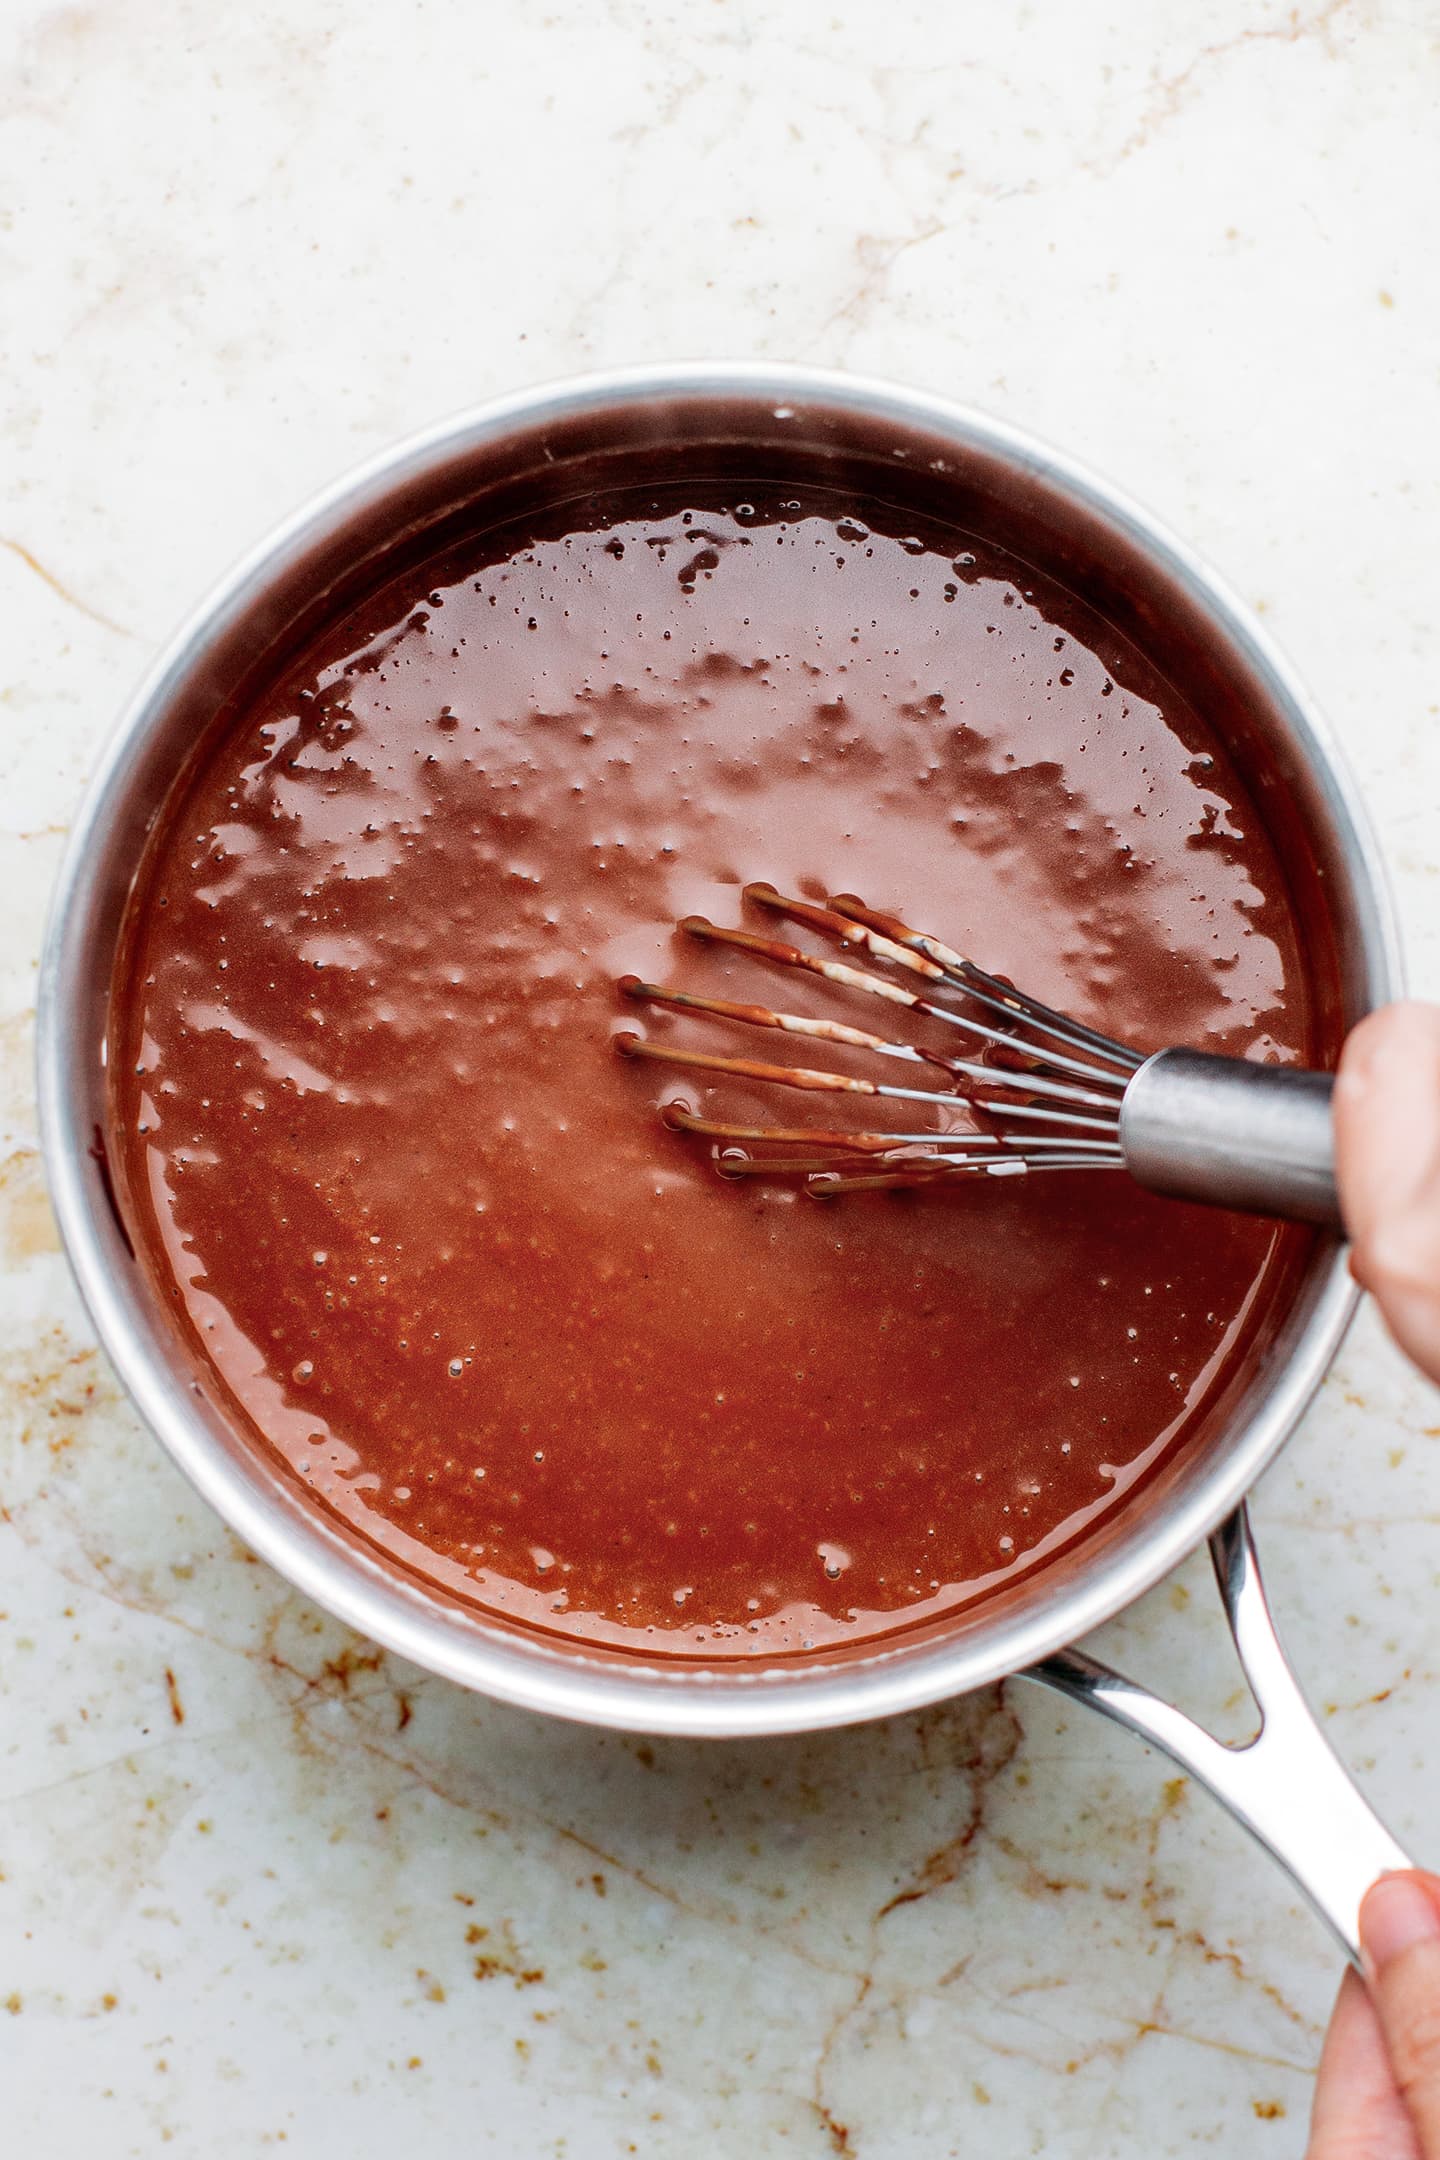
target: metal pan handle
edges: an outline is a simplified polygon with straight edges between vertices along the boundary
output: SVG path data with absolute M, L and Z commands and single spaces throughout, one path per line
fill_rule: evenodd
M 1022 1676 L 1087 1705 L 1161 1750 L 1200 1783 L 1283 1867 L 1331 1929 L 1350 1959 L 1359 1964 L 1358 1913 L 1365 1892 L 1381 1874 L 1414 1865 L 1370 1808 L 1324 1737 L 1289 1664 L 1272 1620 L 1244 1505 L 1216 1530 L 1210 1540 L 1212 1558 L 1236 1650 L 1261 1718 L 1258 1733 L 1244 1744 L 1224 1744 L 1185 1714 L 1079 1650 L 1063 1650 L 1026 1669 Z

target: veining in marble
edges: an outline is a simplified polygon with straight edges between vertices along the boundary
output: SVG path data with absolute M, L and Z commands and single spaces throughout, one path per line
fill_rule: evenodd
M 646 1742 L 558 1726 L 470 1698 L 377 1652 L 305 1605 L 199 1506 L 121 1401 L 68 1282 L 43 1193 L 29 1067 L 38 938 L 64 830 L 107 722 L 161 638 L 225 564 L 311 488 L 400 433 L 492 391 L 594 364 L 715 353 L 822 361 L 937 386 L 1049 434 L 1149 500 L 1230 575 L 1317 686 L 1357 769 L 1395 874 L 1416 989 L 1440 995 L 1440 750 L 1435 581 L 1440 555 L 1440 266 L 1431 231 L 1440 182 L 1440 26 L 1426 1 L 1032 0 L 1011 10 L 940 0 L 560 0 L 541 10 L 510 0 L 261 0 L 247 12 L 152 0 L 11 1 L 0 27 L 0 2044 L 8 2150 L 24 2160 L 179 2153 L 610 2155 L 1159 2160 L 1197 2151 L 1297 2156 L 1338 1958 L 1285 1883 L 1190 1786 L 1123 1738 L 1019 1684 L 864 1731 L 738 1747 Z M 1433 1861 L 1432 1767 L 1440 1752 L 1440 1398 L 1407 1372 L 1368 1314 L 1255 1505 L 1271 1588 L 1294 1658 L 1338 1745 L 1401 1837 Z M 1200 1558 L 1102 1635 L 1102 1650 L 1224 1725 L 1245 1708 Z

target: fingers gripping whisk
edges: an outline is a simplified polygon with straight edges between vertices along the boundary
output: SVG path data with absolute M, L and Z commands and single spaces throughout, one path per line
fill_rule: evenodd
M 702 1115 L 680 1102 L 661 1112 L 668 1126 L 711 1142 L 716 1167 L 731 1177 L 801 1178 L 817 1196 L 873 1188 L 931 1186 L 961 1177 L 1023 1175 L 1036 1170 L 1121 1169 L 1120 1108 L 1141 1056 L 1028 996 L 935 939 L 844 894 L 821 906 L 752 883 L 743 896 L 755 908 L 821 936 L 845 958 L 693 915 L 679 926 L 695 938 L 852 995 L 849 1011 L 865 996 L 891 1007 L 895 1032 L 881 1033 L 841 1019 L 799 1013 L 625 977 L 619 988 L 637 1002 L 719 1024 L 773 1032 L 858 1054 L 822 1068 L 690 1048 L 627 1030 L 615 1039 L 621 1054 L 756 1088 L 778 1088 L 911 1106 L 884 1116 L 884 1129 L 749 1124 Z

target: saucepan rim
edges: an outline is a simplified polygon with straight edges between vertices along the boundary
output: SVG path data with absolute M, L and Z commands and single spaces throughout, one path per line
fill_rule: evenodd
M 98 1336 L 135 1406 L 198 1492 L 245 1542 L 307 1596 L 364 1634 L 424 1668 L 508 1703 L 602 1726 L 713 1738 L 820 1729 L 914 1709 L 1014 1672 L 1080 1637 L 1154 1586 L 1237 1505 L 1294 1428 L 1337 1351 L 1357 1300 L 1339 1243 L 1317 1256 L 1309 1311 L 1290 1352 L 1237 1432 L 1227 1431 L 1207 1474 L 1167 1514 L 1056 1585 L 1041 1574 L 1035 1596 L 996 1625 L 844 1662 L 676 1669 L 640 1667 L 492 1629 L 366 1559 L 267 1470 L 260 1455 L 223 1444 L 218 1417 L 164 1360 L 165 1318 L 126 1253 L 93 1151 L 94 1020 L 92 911 L 147 739 L 208 654 L 315 544 L 376 513 L 393 493 L 502 438 L 609 408 L 676 400 L 764 400 L 800 412 L 877 421 L 939 437 L 1039 478 L 1151 558 L 1265 686 L 1318 790 L 1349 879 L 1364 1003 L 1384 1002 L 1400 988 L 1399 938 L 1380 857 L 1363 807 L 1331 731 L 1292 669 L 1245 606 L 1193 551 L 1118 488 L 1023 431 L 955 401 L 873 378 L 747 361 L 616 369 L 528 388 L 474 407 L 387 450 L 316 495 L 252 550 L 205 598 L 161 654 L 124 710 L 94 772 L 68 840 L 50 912 L 38 986 L 37 1071 L 41 1131 L 52 1197 L 69 1261 Z

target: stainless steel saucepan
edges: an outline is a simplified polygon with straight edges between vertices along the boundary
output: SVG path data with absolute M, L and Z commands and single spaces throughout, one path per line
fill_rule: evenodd
M 1242 1499 L 1294 1427 L 1335 1353 L 1356 1302 L 1338 1239 L 1318 1233 L 1298 1266 L 1285 1319 L 1210 1424 L 1087 1542 L 977 1610 L 863 1653 L 790 1657 L 767 1668 L 678 1669 L 526 1633 L 384 1563 L 360 1535 L 326 1515 L 281 1463 L 244 1438 L 136 1261 L 117 1213 L 105 1165 L 107 1016 L 121 915 L 147 831 L 183 763 L 222 705 L 401 548 L 588 493 L 627 472 L 637 450 L 698 476 L 762 477 L 768 464 L 918 505 L 1042 563 L 1131 639 L 1205 714 L 1252 781 L 1307 928 L 1333 1036 L 1398 990 L 1397 940 L 1375 847 L 1331 736 L 1302 689 L 1249 614 L 1192 554 L 1132 503 L 1059 454 L 976 412 L 880 382 L 791 368 L 700 364 L 598 375 L 489 403 L 380 457 L 309 505 L 252 553 L 203 605 L 150 672 L 105 752 L 72 832 L 50 921 L 40 980 L 39 1099 L 51 1187 L 65 1244 L 100 1338 L 140 1411 L 193 1484 L 239 1535 L 307 1595 L 386 1647 L 453 1681 L 538 1711 L 633 1730 L 713 1736 L 790 1732 L 889 1716 L 1017 1673 L 1091 1705 L 1163 1750 L 1212 1792 L 1282 1863 L 1354 1957 L 1360 1896 L 1380 1872 L 1408 1864 L 1324 1741 L 1286 1662 L 1266 1606 Z M 1148 1590 L 1208 1536 L 1231 1629 L 1261 1715 L 1260 1736 L 1239 1750 L 1069 1645 Z

